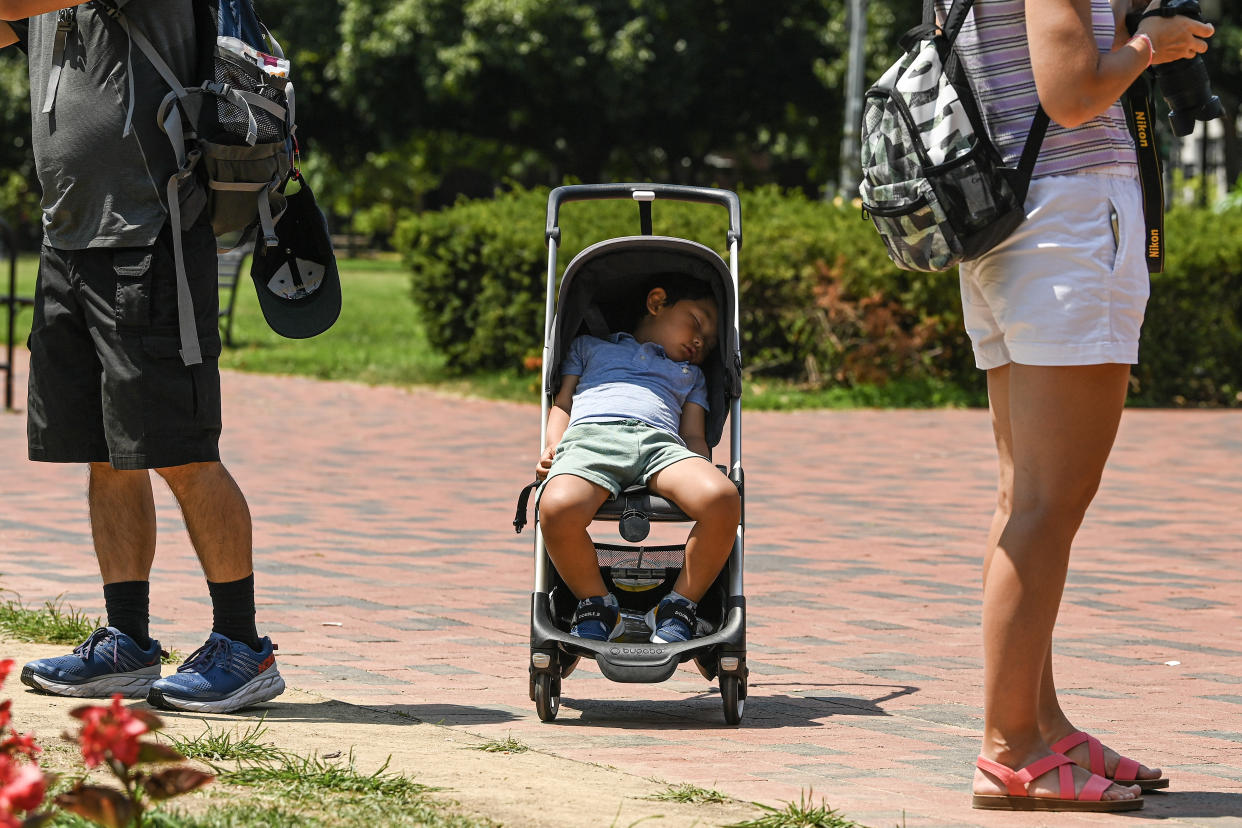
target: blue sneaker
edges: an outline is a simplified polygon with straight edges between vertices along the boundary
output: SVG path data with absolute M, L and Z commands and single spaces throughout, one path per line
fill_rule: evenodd
M 285 684 L 276 667 L 274 654 L 275 646 L 267 636 L 260 640 L 261 649 L 257 653 L 244 643 L 232 640 L 213 631 L 205 644 L 189 656 L 173 675 L 155 682 L 150 689 L 147 700 L 153 706 L 166 709 L 219 713 L 227 713 L 272 699 L 284 691 Z
M 596 596 L 581 601 L 576 609 L 570 631 L 570 635 L 589 640 L 602 641 L 614 640 L 624 633 L 625 627 L 619 608 L 613 596 L 604 597 Z
M 677 643 L 693 639 L 696 626 L 696 606 L 680 596 L 666 597 L 647 613 L 646 620 L 648 628 L 652 630 L 650 643 Z
M 130 636 L 113 627 L 103 627 L 96 630 L 69 655 L 32 661 L 23 666 L 21 682 L 37 691 L 54 695 L 89 698 L 100 697 L 105 698 L 117 693 L 128 698 L 142 698 L 161 675 L 161 646 L 154 638 L 146 650 L 140 648 Z

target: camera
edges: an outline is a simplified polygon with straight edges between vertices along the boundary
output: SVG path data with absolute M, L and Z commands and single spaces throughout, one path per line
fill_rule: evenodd
M 1169 117 L 1174 134 L 1181 138 L 1193 132 L 1195 121 L 1208 121 L 1223 116 L 1223 108 L 1218 97 L 1213 95 L 1206 67 L 1201 56 L 1197 55 L 1193 57 L 1153 66 L 1152 71 L 1170 110 Z M 1140 11 L 1131 12 L 1126 18 L 1127 27 L 1133 35 L 1143 17 L 1152 16 L 1171 17 L 1182 14 L 1197 21 L 1203 21 L 1199 0 L 1164 0 L 1160 8 L 1144 13 Z

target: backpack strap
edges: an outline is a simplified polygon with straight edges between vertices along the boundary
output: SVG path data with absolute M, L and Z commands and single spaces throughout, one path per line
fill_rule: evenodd
M 171 106 L 172 99 L 186 99 L 189 93 L 140 28 L 132 23 L 120 9 L 109 4 L 102 4 L 108 14 L 118 22 L 127 35 L 130 47 L 128 78 L 129 103 L 124 134 L 130 135 L 135 104 L 135 97 L 132 64 L 132 48 L 135 43 L 171 90 L 158 110 L 159 120 L 172 145 L 178 166 L 167 182 L 165 194 L 173 245 L 179 334 L 181 342 L 180 355 L 185 366 L 201 364 L 202 360 L 191 291 L 185 266 L 182 234 L 184 230 L 180 207 L 179 190 L 182 182 L 191 176 L 200 156 L 199 150 L 186 151 L 186 134 L 182 125 L 182 110 Z
M 59 10 L 57 14 L 57 26 L 51 59 L 51 63 L 42 110 L 42 114 L 48 114 L 52 112 L 64 63 L 65 53 L 67 46 L 69 33 L 76 27 L 76 14 L 77 10 L 76 6 Z
M 1050 120 L 1040 103 L 1036 110 L 1017 168 L 1017 179 L 1013 182 L 1014 190 L 1020 201 L 1025 201 L 1033 172 Z M 951 55 L 956 59 L 954 48 L 955 42 L 964 24 L 966 17 L 973 6 L 975 0 L 953 0 L 946 17 L 942 30 L 943 46 L 942 57 L 947 59 Z M 930 13 L 934 19 L 934 0 L 924 0 L 924 15 L 925 21 Z

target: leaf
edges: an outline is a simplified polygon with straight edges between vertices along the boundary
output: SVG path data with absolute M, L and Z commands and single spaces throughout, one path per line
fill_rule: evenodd
M 138 757 L 138 763 L 174 762 L 181 761 L 186 758 L 171 747 L 162 744 L 145 742 L 141 742 Z
M 155 774 L 143 781 L 142 786 L 146 793 L 154 800 L 161 800 L 192 791 L 204 786 L 215 779 L 214 775 L 186 766 L 164 770 Z
M 49 812 L 38 813 L 27 816 L 20 824 L 21 828 L 40 828 L 51 821 L 55 816 L 55 812 L 47 811 Z
M 136 805 L 122 793 L 108 788 L 80 785 L 54 798 L 54 804 L 65 810 L 83 817 L 107 828 L 124 828 L 132 823 L 137 812 Z

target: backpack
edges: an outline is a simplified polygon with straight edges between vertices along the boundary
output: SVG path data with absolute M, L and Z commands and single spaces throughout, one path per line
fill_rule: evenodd
M 274 225 L 284 210 L 284 186 L 296 170 L 294 90 L 282 48 L 257 17 L 251 0 L 193 0 L 199 59 L 196 69 L 197 85 L 183 85 L 140 28 L 108 0 L 91 0 L 121 24 L 132 41 L 162 77 L 170 89 L 156 115 L 176 154 L 178 167 L 167 183 L 166 198 L 172 226 L 187 230 L 206 208 L 221 253 L 242 245 L 257 228 L 266 248 L 279 244 Z M 172 233 L 177 273 L 177 294 L 183 362 L 188 366 L 202 362 L 179 232 Z M 134 109 L 131 90 L 129 118 Z
M 974 0 L 953 0 L 943 27 L 937 28 L 933 0 L 924 0 L 923 23 L 907 32 L 900 41 L 904 54 L 865 94 L 861 135 L 862 179 L 860 189 L 864 218 L 870 218 L 880 233 L 893 263 L 906 270 L 939 272 L 981 256 L 1012 233 L 1025 217 L 1024 204 L 1032 172 L 1049 120 L 1041 105 L 1037 111 L 1017 169 L 1007 167 L 990 139 L 977 102 L 953 46 Z

